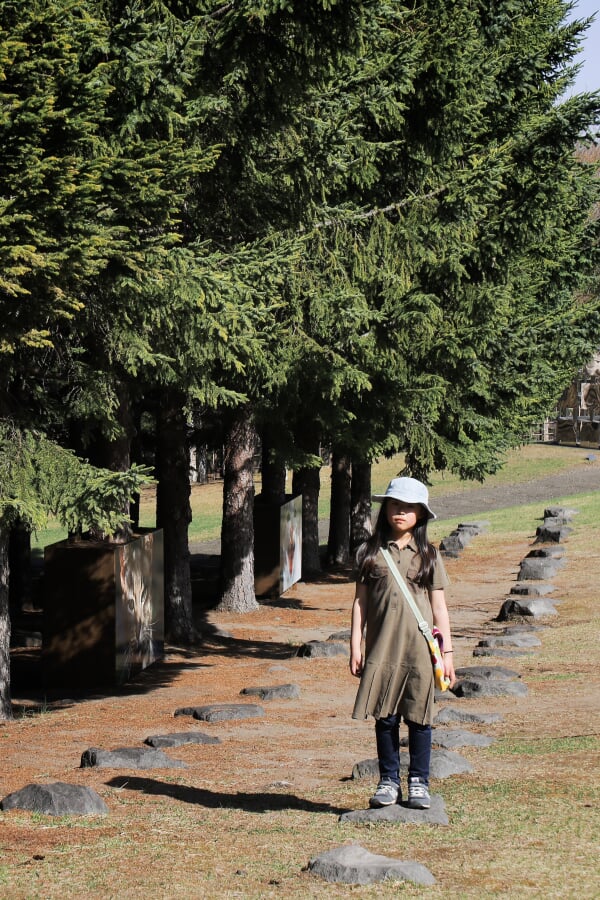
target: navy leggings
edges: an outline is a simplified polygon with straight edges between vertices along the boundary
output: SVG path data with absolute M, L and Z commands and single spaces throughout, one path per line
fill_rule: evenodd
M 395 714 L 390 716 L 377 719 L 375 723 L 377 750 L 381 778 L 389 779 L 399 786 L 400 775 L 399 748 L 400 744 L 399 729 L 401 717 Z M 428 786 L 431 753 L 432 729 L 431 725 L 424 725 L 405 720 L 408 728 L 409 752 L 409 777 L 417 777 Z

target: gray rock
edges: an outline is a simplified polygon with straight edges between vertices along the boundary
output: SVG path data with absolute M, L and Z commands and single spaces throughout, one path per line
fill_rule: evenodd
M 515 670 L 500 666 L 473 666 L 469 667 L 461 667 L 455 670 L 458 677 L 471 677 L 471 676 L 489 679 L 490 680 L 513 680 L 521 677 L 520 673 Z
M 528 634 L 545 630 L 547 626 L 543 625 L 536 625 L 529 623 L 520 622 L 520 623 L 509 625 L 503 628 L 502 633 L 508 635 Z
M 499 648 L 506 648 L 529 649 L 541 646 L 541 640 L 531 633 L 526 633 L 508 634 L 503 634 L 487 637 L 480 640 L 478 646 L 496 649 Z
M 518 596 L 545 596 L 555 591 L 554 585 L 550 584 L 543 584 L 530 582 L 528 583 L 523 583 L 517 582 L 511 589 L 510 594 Z
M 481 520 L 472 522 L 460 523 L 457 527 L 458 531 L 466 530 L 470 530 L 476 535 L 481 533 L 487 529 L 490 525 L 490 522 L 487 520 Z
M 545 517 L 543 521 L 543 528 L 559 528 L 563 526 L 567 525 L 570 520 L 565 518 L 561 516 L 555 517 Z
M 145 739 L 144 743 L 155 748 L 165 748 L 181 746 L 187 744 L 216 744 L 221 743 L 220 739 L 215 736 L 210 736 L 201 732 L 185 732 L 160 735 L 150 736 Z
M 539 557 L 535 558 L 527 557 L 521 562 L 518 577 L 518 581 L 545 581 L 554 576 L 557 572 L 563 563 L 563 560 L 550 558 Z
M 344 644 L 327 641 L 310 641 L 300 647 L 297 652 L 296 656 L 307 658 L 327 658 L 341 655 L 348 656 L 349 654 L 348 646 Z
M 461 534 L 454 532 L 442 540 L 439 545 L 440 551 L 448 553 L 449 552 L 454 552 L 459 553 L 466 547 L 470 540 L 468 533 Z
M 242 689 L 240 695 L 254 695 L 259 696 L 261 700 L 266 701 L 277 699 L 298 699 L 300 696 L 300 687 L 296 684 L 284 684 L 280 685 L 257 687 L 250 687 Z
M 349 642 L 351 635 L 351 629 L 345 629 L 345 630 L 331 634 L 327 639 L 327 641 L 342 642 Z
M 561 517 L 569 520 L 578 514 L 578 510 L 571 508 L 553 506 L 545 509 L 543 515 L 543 519 L 554 517 Z
M 174 714 L 176 717 L 181 716 L 190 716 L 200 721 L 213 722 L 218 722 L 260 717 L 264 715 L 264 710 L 261 706 L 254 704 L 212 704 L 213 705 L 183 707 L 176 709 Z
M 89 787 L 69 784 L 60 782 L 49 784 L 30 784 L 21 789 L 6 796 L 0 803 L 0 808 L 5 811 L 12 809 L 22 809 L 54 816 L 77 815 L 106 815 L 109 811 L 107 806 L 100 796 Z
M 528 689 L 526 685 L 520 682 L 512 681 L 491 681 L 488 679 L 471 677 L 459 681 L 454 690 L 457 696 L 465 698 L 479 697 L 524 696 L 528 694 Z
M 440 780 L 454 775 L 471 773 L 473 769 L 470 763 L 457 753 L 443 749 L 433 748 L 431 753 L 430 772 L 431 777 Z M 379 778 L 379 767 L 378 758 L 359 761 L 354 766 L 352 772 L 352 779 L 357 780 L 364 778 Z M 400 770 L 402 775 L 408 774 L 409 754 L 400 750 Z
M 500 722 L 504 719 L 500 714 L 492 713 L 478 713 L 472 712 L 456 707 L 446 707 L 437 714 L 434 720 L 434 725 L 459 723 L 466 724 L 492 724 Z
M 538 557 L 559 559 L 563 559 L 566 554 L 566 548 L 560 544 L 556 546 L 549 546 L 536 548 L 534 547 L 526 556 L 526 558 L 533 558 Z
M 341 814 L 339 818 L 339 822 L 369 823 L 390 822 L 397 822 L 419 824 L 431 824 L 448 825 L 449 821 L 441 795 L 432 794 L 431 799 L 431 807 L 427 810 L 417 810 L 411 809 L 403 803 L 396 803 L 384 808 L 355 810 Z
M 359 761 L 352 768 L 352 780 L 360 780 L 364 778 L 379 778 L 379 762 L 377 758 L 372 758 Z M 408 764 L 408 754 L 400 752 L 400 769 L 407 768 Z
M 565 526 L 546 527 L 545 525 L 537 527 L 536 532 L 536 543 L 561 543 L 566 540 L 571 531 L 571 529 Z
M 452 691 L 448 688 L 443 691 L 436 687 L 434 694 L 434 698 L 436 703 L 445 701 L 450 702 L 456 699 L 456 698 Z
M 108 751 L 96 748 L 90 748 L 82 753 L 80 767 L 95 767 L 141 769 L 166 768 L 188 768 L 183 761 L 172 759 L 158 749 L 127 747 Z
M 373 854 L 359 845 L 350 845 L 332 849 L 310 860 L 308 866 L 309 871 L 329 882 L 352 884 L 367 884 L 384 881 L 410 881 L 427 886 L 435 884 L 435 879 L 426 867 L 415 862 L 397 860 L 380 855 Z
M 446 729 L 435 727 L 432 733 L 432 743 L 446 750 L 452 750 L 470 746 L 477 747 L 487 747 L 495 742 L 495 738 L 477 733 L 467 731 L 458 729 Z
M 559 601 L 542 598 L 532 598 L 512 599 L 508 598 L 502 606 L 497 619 L 499 621 L 505 621 L 513 617 L 523 616 L 534 617 L 540 617 L 557 615 L 557 610 L 553 604 Z
M 473 652 L 473 656 L 477 658 L 495 657 L 498 658 L 516 658 L 533 655 L 530 651 L 524 650 L 514 650 L 497 648 L 483 647 L 476 647 Z

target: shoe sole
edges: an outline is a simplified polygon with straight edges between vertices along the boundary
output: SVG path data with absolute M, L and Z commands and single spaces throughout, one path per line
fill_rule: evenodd
M 380 808 L 389 806 L 394 805 L 398 802 L 397 800 L 383 801 L 374 801 L 370 800 L 369 803 L 370 808 Z
M 415 802 L 407 801 L 407 806 L 412 809 L 419 810 L 426 810 L 431 808 L 431 804 L 422 802 Z

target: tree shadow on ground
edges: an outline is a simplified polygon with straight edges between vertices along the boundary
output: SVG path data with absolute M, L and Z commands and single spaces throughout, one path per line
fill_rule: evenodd
M 155 662 L 135 675 L 123 685 L 109 685 L 79 686 L 75 684 L 51 687 L 44 684 L 40 649 L 11 654 L 11 688 L 13 716 L 17 718 L 43 712 L 64 709 L 84 701 L 142 695 L 171 685 L 182 670 L 213 667 L 214 663 L 198 659 L 205 652 L 199 648 L 173 648 L 166 644 L 164 658 Z
M 232 658 L 250 658 L 270 660 L 282 660 L 296 657 L 300 645 L 295 646 L 289 643 L 281 642 L 250 640 L 228 637 L 220 637 L 216 639 L 210 639 L 204 642 L 200 651 L 204 657 L 221 656 Z
M 177 785 L 150 778 L 121 776 L 117 776 L 104 783 L 110 787 L 120 790 L 135 790 L 153 796 L 164 796 L 182 802 L 215 809 L 233 809 L 262 814 L 275 811 L 294 810 L 316 813 L 332 813 L 338 815 L 348 811 L 348 808 L 335 806 L 327 803 L 317 803 L 289 793 L 262 792 L 252 793 L 239 792 L 235 794 L 211 791 L 184 785 Z

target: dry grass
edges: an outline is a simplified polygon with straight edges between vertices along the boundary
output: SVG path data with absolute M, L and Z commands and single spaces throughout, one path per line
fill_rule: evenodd
M 459 751 L 473 764 L 474 773 L 433 783 L 434 792 L 443 794 L 450 827 L 340 824 L 339 812 L 364 806 L 374 784 L 349 779 L 354 762 L 375 756 L 372 722 L 351 722 L 350 713 L 356 685 L 348 672 L 346 659 L 308 660 L 289 656 L 297 644 L 347 627 L 353 588 L 343 576 L 323 578 L 321 583 L 296 585 L 279 603 L 268 603 L 246 617 L 212 617 L 234 636 L 228 646 L 208 645 L 197 655 L 172 650 L 164 665 L 145 672 L 127 693 L 91 698 L 0 726 L 0 796 L 33 781 L 64 781 L 92 786 L 108 803 L 110 815 L 99 819 L 55 819 L 19 811 L 0 814 L 0 892 L 8 898 L 172 898 L 441 897 L 466 898 L 592 898 L 600 896 L 597 854 L 600 815 L 598 639 L 600 624 L 597 590 L 599 568 L 597 499 L 591 495 L 571 504 L 582 508 L 567 544 L 567 564 L 554 579 L 560 611 L 540 634 L 542 646 L 530 656 L 486 661 L 516 669 L 530 689 L 527 697 L 466 701 L 472 710 L 501 712 L 504 722 L 481 729 L 497 739 L 490 748 Z M 472 650 L 480 636 L 502 627 L 494 619 L 532 540 L 541 509 L 523 509 L 517 517 L 503 510 L 491 515 L 493 530 L 476 539 L 460 559 L 448 562 L 457 665 L 473 665 Z M 433 889 L 395 883 L 366 886 L 326 884 L 305 871 L 310 858 L 330 848 L 355 841 L 375 853 L 423 862 L 438 879 Z M 189 764 L 186 770 L 123 771 L 78 768 L 79 754 L 88 747 L 137 746 L 147 735 L 189 729 L 218 733 L 222 744 L 184 747 L 167 752 Z M 266 703 L 262 719 L 208 726 L 173 717 L 176 706 L 239 700 L 242 686 L 299 683 L 300 700 Z

